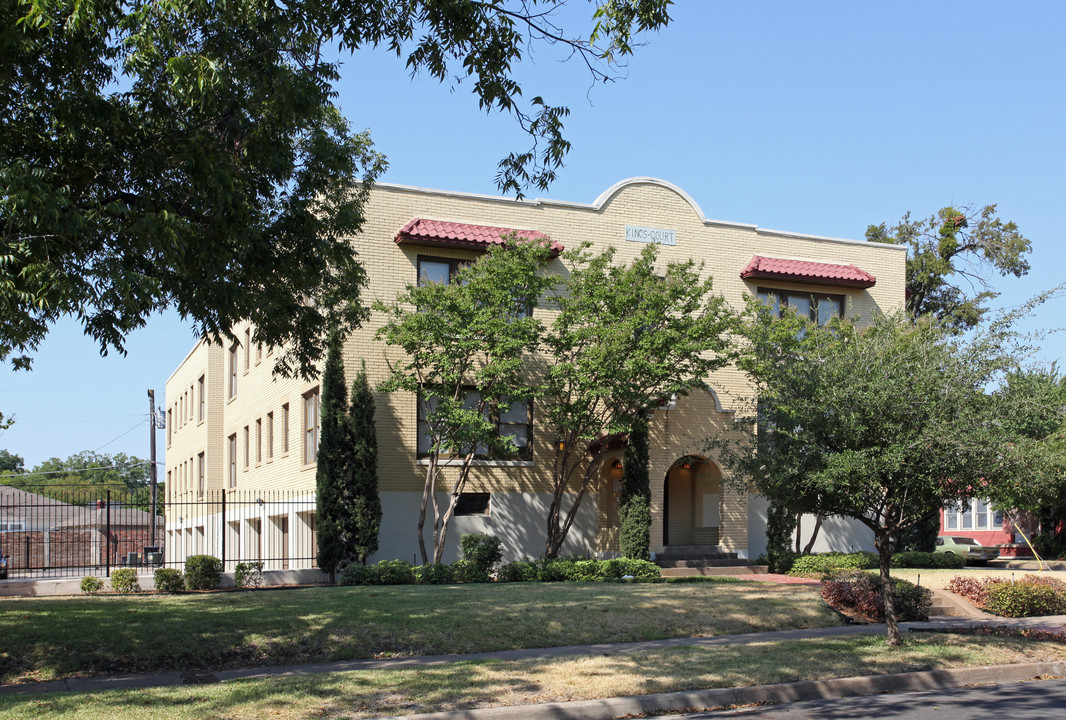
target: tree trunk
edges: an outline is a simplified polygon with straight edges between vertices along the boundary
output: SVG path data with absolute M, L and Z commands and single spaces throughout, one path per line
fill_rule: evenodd
M 902 636 L 900 632 L 897 614 L 894 604 L 893 590 L 890 576 L 891 536 L 888 531 L 878 531 L 875 535 L 875 546 L 878 552 L 879 558 L 880 577 L 884 602 L 884 609 L 886 628 L 886 641 L 889 646 L 897 646 L 902 645 Z
M 804 555 L 812 552 L 813 547 L 815 543 L 824 520 L 824 515 L 818 514 L 816 517 L 815 525 L 811 537 L 803 550 Z
M 428 562 L 428 557 L 424 539 L 424 527 L 429 499 L 433 491 L 436 468 L 435 458 L 431 458 L 429 466 L 427 466 L 423 497 L 421 501 L 417 526 L 417 539 L 423 565 Z

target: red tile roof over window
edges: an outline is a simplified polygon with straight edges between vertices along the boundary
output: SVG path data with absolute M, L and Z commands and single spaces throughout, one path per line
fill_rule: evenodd
M 739 275 L 744 279 L 768 279 L 801 283 L 867 288 L 874 286 L 877 280 L 873 275 L 853 265 L 773 258 L 755 255 Z
M 396 243 L 406 243 L 444 247 L 479 249 L 486 249 L 491 245 L 499 245 L 503 243 L 502 237 L 515 232 L 518 237 L 531 240 L 550 240 L 544 232 L 528 230 L 517 230 L 508 228 L 414 218 L 400 230 L 395 239 Z M 559 242 L 551 241 L 552 257 L 556 256 L 565 249 Z

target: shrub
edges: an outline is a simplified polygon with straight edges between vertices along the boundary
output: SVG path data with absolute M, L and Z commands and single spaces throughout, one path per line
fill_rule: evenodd
M 122 568 L 111 571 L 110 583 L 113 590 L 118 593 L 125 594 L 137 593 L 141 591 L 138 580 L 136 568 Z
M 381 584 L 379 581 L 379 574 L 376 567 L 359 564 L 352 564 L 344 567 L 339 576 L 339 583 L 346 586 L 367 585 L 374 585 Z
M 180 570 L 173 568 L 159 568 L 154 571 L 154 581 L 156 590 L 167 593 L 177 593 L 185 590 L 185 583 L 183 575 Z
M 415 568 L 416 579 L 419 584 L 444 584 L 453 582 L 455 574 L 451 565 L 440 563 L 426 564 Z
M 661 569 L 650 561 L 626 558 L 606 560 L 600 564 L 599 577 L 604 580 L 619 580 L 628 575 L 639 581 L 651 580 L 661 577 Z
M 954 553 L 942 553 L 911 551 L 904 551 L 892 555 L 890 562 L 891 567 L 895 568 L 948 569 L 963 569 L 967 559 Z
M 1029 581 L 1028 577 L 1021 582 L 1012 583 L 1004 581 L 989 583 L 985 588 L 984 606 L 989 612 L 1006 617 L 1023 617 L 1039 615 L 1054 615 L 1066 613 L 1066 594 L 1046 583 Z
M 557 558 L 551 559 L 545 558 L 541 558 L 533 562 L 537 572 L 537 580 L 543 582 L 561 582 L 566 580 L 574 572 L 571 567 L 575 561 L 571 558 Z
M 402 560 L 385 560 L 380 562 L 375 566 L 377 577 L 377 584 L 387 585 L 414 584 L 416 580 L 414 568 L 410 563 Z
M 849 570 L 858 570 L 874 568 L 878 566 L 878 557 L 872 553 L 863 551 L 851 553 L 831 552 L 801 555 L 796 558 L 788 572 L 791 575 L 817 575 L 826 576 Z
M 234 583 L 237 588 L 260 588 L 263 582 L 263 575 L 264 563 L 261 561 L 253 561 L 249 562 L 240 562 L 235 566 L 234 575 Z
M 879 622 L 884 621 L 884 602 L 879 578 L 868 573 L 854 570 L 840 573 L 824 581 L 821 594 L 823 599 L 832 606 L 841 610 L 850 611 Z M 894 603 L 899 621 L 927 620 L 932 601 L 932 595 L 928 589 L 919 587 L 905 580 L 892 578 Z
M 454 575 L 455 582 L 464 583 L 473 583 L 490 582 L 490 575 L 477 564 L 473 560 L 461 559 L 454 562 L 451 567 Z
M 462 554 L 462 559 L 473 562 L 486 576 L 490 575 L 494 569 L 500 562 L 502 558 L 502 542 L 498 537 L 484 533 L 467 533 L 460 536 L 460 543 Z
M 188 590 L 209 590 L 218 586 L 222 576 L 222 562 L 217 558 L 210 555 L 193 555 L 186 559 L 184 572 L 185 576 L 185 583 Z
M 571 582 L 585 582 L 596 581 L 601 579 L 600 575 L 602 563 L 596 560 L 590 559 L 572 559 L 563 562 L 560 566 L 564 577 L 564 581 Z
M 1002 582 L 988 577 L 981 579 L 971 577 L 955 576 L 948 584 L 948 590 L 953 593 L 964 597 L 979 608 L 984 608 L 985 596 L 985 591 L 990 582 Z
M 104 584 L 103 580 L 97 577 L 91 576 L 85 576 L 80 583 L 80 588 L 82 592 L 90 595 L 94 595 L 103 589 Z
M 507 563 L 501 566 L 498 571 L 497 576 L 498 581 L 503 582 L 529 582 L 537 580 L 537 568 L 532 561 L 525 560 Z

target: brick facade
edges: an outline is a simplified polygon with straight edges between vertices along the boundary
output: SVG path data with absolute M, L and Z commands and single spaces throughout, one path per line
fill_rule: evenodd
M 596 251 L 613 245 L 620 263 L 633 259 L 645 245 L 627 239 L 627 226 L 674 231 L 677 244 L 660 246 L 660 263 L 696 259 L 714 279 L 716 291 L 737 309 L 760 288 L 844 296 L 848 315 L 863 317 L 900 308 L 904 301 L 905 251 L 897 247 L 767 230 L 751 225 L 710 220 L 682 189 L 648 177 L 619 182 L 590 204 L 542 200 L 525 201 L 382 184 L 371 193 L 363 232 L 352 240 L 370 278 L 362 302 L 391 302 L 416 280 L 419 255 L 474 260 L 476 250 L 422 247 L 394 242 L 399 230 L 415 218 L 537 231 L 570 248 L 588 240 Z M 273 377 L 270 350 L 241 346 L 232 357 L 229 348 L 200 342 L 167 381 L 168 418 L 166 468 L 168 501 L 195 499 L 199 492 L 198 457 L 204 453 L 204 491 L 230 489 L 230 438 L 236 438 L 235 490 L 313 491 L 315 464 L 304 462 L 305 398 L 317 389 L 317 382 Z M 758 543 L 748 536 L 759 527 L 749 516 L 749 494 L 735 490 L 727 471 L 707 448 L 707 439 L 733 432 L 733 415 L 750 401 L 751 389 L 737 369 L 726 368 L 707 379 L 707 390 L 679 400 L 673 409 L 656 411 L 652 425 L 650 462 L 653 498 L 652 550 L 661 550 L 670 533 L 745 554 Z M 489 464 L 473 469 L 467 491 L 492 493 L 494 512 L 485 518 L 456 518 L 450 537 L 475 529 L 504 537 L 510 557 L 542 552 L 544 517 L 537 515 L 550 491 L 551 439 L 534 424 L 533 461 L 506 466 Z M 416 402 L 410 394 L 377 395 L 380 488 L 385 509 L 381 549 L 374 559 L 411 558 L 416 546 L 412 498 L 421 494 L 425 469 L 416 461 Z M 741 278 L 741 273 L 755 256 L 856 266 L 877 279 L 871 288 Z M 583 520 L 566 552 L 606 555 L 617 551 L 617 486 L 607 466 L 595 491 L 583 501 Z M 346 367 L 356 369 L 364 360 L 372 387 L 380 383 L 398 354 L 373 338 L 382 320 L 375 316 L 350 337 L 343 351 Z M 169 534 L 210 520 L 183 516 L 180 528 L 168 512 Z M 236 393 L 230 398 L 231 358 L 237 359 Z M 281 447 L 285 409 L 289 417 L 288 450 Z M 698 459 L 695 468 L 683 468 L 677 462 L 688 455 Z M 199 379 L 205 386 L 205 411 L 200 420 Z M 563 260 L 553 259 L 548 271 L 562 272 Z M 239 325 L 234 332 L 243 340 L 250 328 Z M 269 426 L 273 427 L 273 453 L 268 452 Z M 550 311 L 539 307 L 535 312 L 549 318 Z

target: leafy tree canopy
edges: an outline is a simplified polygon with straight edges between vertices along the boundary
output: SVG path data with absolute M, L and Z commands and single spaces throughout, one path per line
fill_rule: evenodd
M 915 323 L 904 315 L 876 317 L 864 328 L 842 320 L 821 328 L 792 314 L 775 321 L 768 308 L 752 301 L 745 333 L 752 350 L 738 362 L 754 381 L 758 393 L 760 430 L 755 441 L 725 458 L 740 471 L 737 477 L 751 477 L 761 493 L 790 508 L 852 518 L 871 528 L 880 555 L 890 643 L 900 642 L 888 581 L 888 559 L 895 536 L 948 502 L 996 494 L 999 490 L 1028 482 L 1034 459 L 1002 418 L 1012 410 L 1006 398 L 987 393 L 984 389 L 1015 365 L 1010 322 L 996 323 L 967 341 L 925 318 Z
M 907 308 L 913 318 L 932 316 L 959 330 L 967 330 L 975 327 L 988 310 L 987 302 L 999 294 L 990 289 L 989 272 L 1020 277 L 1029 271 L 1028 255 L 1031 250 L 1031 242 L 1021 234 L 1014 222 L 1004 222 L 997 216 L 995 204 L 980 208 L 962 207 L 945 207 L 927 220 L 913 220 L 908 212 L 895 227 L 890 228 L 884 223 L 867 227 L 866 236 L 869 241 L 906 246 L 908 250 L 906 270 Z
M 65 459 L 53 457 L 38 464 L 30 471 L 23 470 L 21 457 L 9 454 L 6 450 L 0 450 L 0 484 L 31 490 L 42 488 L 69 490 L 105 485 L 125 488 L 130 491 L 138 491 L 149 487 L 150 465 L 148 461 L 121 453 L 109 454 L 85 451 L 74 454 Z
M 172 307 L 210 339 L 228 336 L 235 321 L 252 319 L 258 343 L 279 347 L 277 371 L 315 375 L 331 311 L 349 329 L 365 318 L 358 297 L 365 278 L 349 240 L 362 224 L 366 191 L 385 165 L 365 133 L 353 133 L 333 102 L 340 69 L 335 53 L 382 46 L 404 59 L 409 69 L 446 81 L 469 81 L 483 109 L 512 114 L 532 138 L 532 147 L 502 159 L 496 180 L 505 192 L 549 185 L 569 148 L 562 131 L 567 110 L 536 96 L 525 102 L 513 67 L 534 44 L 563 44 L 583 60 L 596 79 L 611 79 L 615 64 L 633 51 L 638 33 L 667 25 L 669 0 L 605 0 L 595 5 L 590 30 L 568 32 L 555 19 L 563 0 L 376 0 L 361 2 L 161 0 L 149 3 L 13 0 L 0 7 L 0 309 L 0 360 L 25 369 L 51 325 L 61 316 L 75 314 L 103 352 L 124 350 L 124 338 L 156 311 Z

